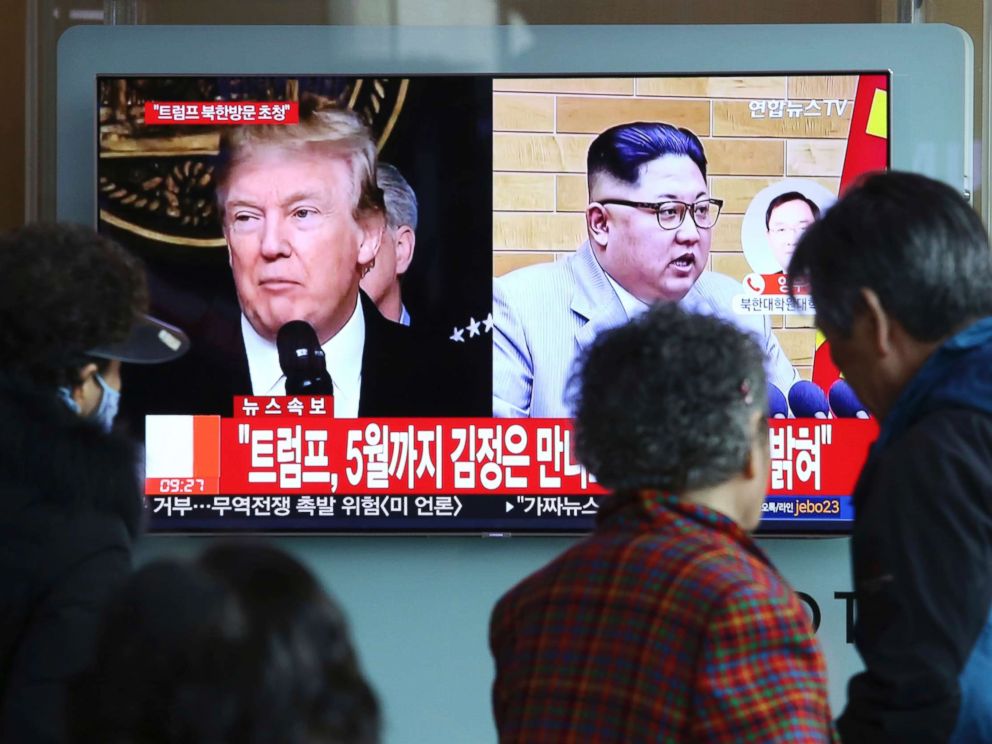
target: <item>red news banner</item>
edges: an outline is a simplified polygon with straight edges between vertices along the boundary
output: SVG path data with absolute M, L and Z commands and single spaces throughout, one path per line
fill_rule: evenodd
M 146 430 L 146 494 L 392 494 L 497 494 L 570 495 L 605 492 L 574 459 L 572 421 L 545 419 L 334 419 L 331 396 L 273 397 L 236 397 L 233 419 L 214 416 L 148 416 Z M 769 421 L 772 464 L 769 487 L 770 495 L 837 495 L 850 493 L 877 429 L 873 421 L 838 419 L 794 419 Z

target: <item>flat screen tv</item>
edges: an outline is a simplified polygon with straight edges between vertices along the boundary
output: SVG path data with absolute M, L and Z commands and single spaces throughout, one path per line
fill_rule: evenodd
M 590 530 L 603 492 L 574 460 L 566 404 L 543 409 L 502 378 L 508 333 L 493 302 L 493 280 L 538 263 L 569 260 L 586 238 L 586 154 L 591 141 L 610 126 L 637 121 L 664 122 L 694 133 L 706 151 L 708 196 L 723 202 L 702 268 L 731 285 L 721 313 L 764 329 L 769 356 L 772 472 L 761 530 L 772 533 L 838 533 L 850 528 L 851 489 L 877 428 L 841 378 L 815 328 L 810 298 L 785 294 L 782 273 L 791 242 L 864 172 L 898 166 L 900 74 L 880 56 L 826 62 L 823 52 L 791 57 L 788 65 L 757 64 L 759 37 L 742 29 L 711 31 L 742 35 L 750 53 L 695 66 L 623 54 L 623 28 L 606 34 L 615 59 L 594 66 L 556 61 L 545 52 L 589 30 L 530 29 L 540 42 L 515 52 L 511 29 L 439 30 L 437 39 L 473 32 L 492 45 L 491 60 L 431 61 L 427 29 L 365 29 L 345 43 L 342 29 L 192 29 L 201 42 L 212 39 L 211 54 L 170 67 L 160 52 L 130 59 L 128 50 L 157 49 L 178 29 L 89 29 L 63 41 L 60 63 L 103 37 L 124 55 L 60 77 L 60 99 L 92 137 L 77 158 L 92 161 L 81 199 L 69 183 L 67 118 L 60 115 L 60 216 L 89 222 L 141 258 L 148 269 L 152 314 L 187 331 L 193 348 L 181 361 L 156 367 L 126 366 L 120 427 L 145 446 L 145 479 L 152 530 L 371 533 L 565 534 Z M 325 331 L 321 339 L 335 379 L 333 399 L 321 388 L 295 388 L 280 375 L 274 327 L 253 299 L 244 246 L 251 244 L 265 267 L 284 265 L 313 212 L 305 186 L 286 188 L 286 163 L 272 160 L 251 183 L 250 197 L 229 178 L 234 169 L 222 145 L 250 127 L 287 137 L 314 106 L 350 109 L 369 126 L 379 162 L 391 164 L 408 184 L 417 207 L 401 249 L 400 301 L 376 293 L 371 266 L 361 264 L 362 312 L 366 342 L 358 370 L 338 359 Z M 229 47 L 257 44 L 266 34 L 299 42 L 288 58 L 232 66 Z M 297 264 L 307 277 L 265 275 L 279 305 L 300 281 L 335 283 L 335 266 L 320 257 Z M 406 324 L 404 340 L 381 344 L 380 323 L 396 329 L 378 313 Z M 966 187 L 967 162 L 940 151 L 934 161 L 957 163 Z M 90 98 L 65 95 L 71 79 L 89 86 Z M 266 210 L 294 223 L 291 240 Z M 626 29 L 629 44 L 645 44 L 644 29 Z M 353 49 L 320 47 L 329 35 Z M 362 39 L 386 45 L 380 55 Z

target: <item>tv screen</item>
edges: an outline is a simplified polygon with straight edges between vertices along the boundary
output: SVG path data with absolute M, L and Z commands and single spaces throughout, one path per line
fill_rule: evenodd
M 527 281 L 537 263 L 581 261 L 587 236 L 586 154 L 592 139 L 612 126 L 634 122 L 663 122 L 694 134 L 705 152 L 707 196 L 721 202 L 700 276 L 722 288 L 718 298 L 693 306 L 731 319 L 762 341 L 768 358 L 772 468 L 762 530 L 777 532 L 844 532 L 853 516 L 850 491 L 877 428 L 836 370 L 813 324 L 814 309 L 807 295 L 788 296 L 783 272 L 796 239 L 861 173 L 889 167 L 889 74 L 867 69 L 850 73 L 601 77 L 413 76 L 98 76 L 97 227 L 143 259 L 148 270 L 151 312 L 188 332 L 193 348 L 178 362 L 159 366 L 125 365 L 120 426 L 145 445 L 146 483 L 153 530 L 222 531 L 553 533 L 590 530 L 603 492 L 573 460 L 567 379 L 580 347 L 613 321 L 592 324 L 580 334 L 535 340 L 521 355 L 516 321 L 546 313 L 555 299 Z M 335 108 L 351 110 L 371 129 L 387 211 L 381 251 L 368 261 L 365 235 L 346 231 L 365 221 L 303 202 L 337 194 L 311 194 L 307 164 L 275 153 L 299 150 L 300 117 Z M 277 331 L 294 311 L 314 325 L 334 388 L 299 388 L 279 361 Z M 325 292 L 309 305 L 298 297 L 302 285 Z M 606 287 L 622 310 L 622 288 Z

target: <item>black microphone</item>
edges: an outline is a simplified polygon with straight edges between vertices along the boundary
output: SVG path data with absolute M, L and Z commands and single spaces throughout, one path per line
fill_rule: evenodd
M 788 412 L 789 408 L 784 393 L 775 385 L 771 383 L 767 383 L 768 400 L 769 408 L 769 417 L 775 419 L 783 419 L 788 417 Z
M 842 379 L 836 381 L 829 389 L 829 404 L 835 416 L 839 418 L 849 418 L 866 419 L 871 418 L 865 405 L 859 400 L 849 383 Z
M 826 395 L 816 384 L 806 380 L 799 380 L 789 390 L 788 399 L 790 407 L 797 418 L 813 418 L 824 419 L 828 417 L 829 407 Z
M 325 356 L 313 327 L 308 322 L 301 320 L 294 320 L 285 324 L 279 329 L 276 341 L 281 369 L 286 378 L 285 390 L 287 395 L 333 395 L 332 381 L 327 371 Z

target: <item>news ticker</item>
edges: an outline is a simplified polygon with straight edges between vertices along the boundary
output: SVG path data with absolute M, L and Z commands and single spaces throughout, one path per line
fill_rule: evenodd
M 408 495 L 492 495 L 518 497 L 602 495 L 605 491 L 574 458 L 572 421 L 561 419 L 418 418 L 335 419 L 331 396 L 252 396 L 235 398 L 234 416 L 147 416 L 145 491 L 149 496 Z M 773 419 L 769 421 L 771 467 L 769 497 L 826 497 L 850 493 L 878 428 L 873 421 L 853 419 Z M 797 514 L 803 507 L 801 501 L 788 502 Z
M 559 522 L 590 527 L 604 496 L 587 494 L 570 496 L 497 495 L 361 495 L 197 496 L 160 495 L 148 497 L 148 507 L 153 519 L 199 523 L 213 526 L 239 520 L 248 523 L 264 520 L 266 528 L 325 528 L 360 521 L 363 525 L 374 529 L 377 523 L 393 528 L 405 524 L 415 526 L 418 521 L 433 520 L 457 522 L 498 524 L 511 530 L 516 523 Z M 762 522 L 847 522 L 853 519 L 853 506 L 850 496 L 773 496 L 767 498 L 762 508 Z

